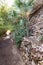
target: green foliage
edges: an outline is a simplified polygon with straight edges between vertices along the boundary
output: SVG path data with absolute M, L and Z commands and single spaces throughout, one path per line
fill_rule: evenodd
M 0 8 L 0 36 L 3 36 L 3 34 L 5 32 L 5 30 L 7 31 L 8 29 L 13 30 L 12 22 L 11 19 L 9 18 L 9 13 L 10 13 L 9 9 L 7 8 L 7 6 L 4 5 L 4 6 L 3 6 Z M 7 9 L 6 8 L 7 8 Z
M 28 28 L 29 28 L 29 26 L 25 24 L 28 22 L 28 19 L 26 15 L 27 11 L 31 11 L 31 8 L 32 8 L 32 3 L 33 3 L 33 0 L 28 0 L 27 4 L 26 1 L 23 2 L 23 1 L 20 0 L 15 0 L 15 9 L 17 9 L 15 10 L 17 14 L 16 18 L 17 18 L 17 22 L 15 26 L 16 29 L 15 28 L 14 37 L 18 46 L 20 46 L 20 43 L 21 43 L 22 39 L 24 36 L 27 36 Z M 17 11 L 16 10 L 17 10 Z
M 24 28 L 18 31 L 15 31 L 18 33 L 15 33 L 15 39 L 18 46 L 20 46 L 22 39 L 24 36 L 27 36 L 27 33 L 26 28 Z
M 20 21 L 17 25 L 16 23 L 16 28 L 14 33 L 14 37 L 18 46 L 20 46 L 22 39 L 24 36 L 27 36 L 27 28 L 25 22 L 27 20 L 20 20 Z
M 14 37 L 16 41 L 16 42 L 19 46 L 21 41 L 22 41 L 22 37 L 27 36 L 28 26 L 26 23 L 28 22 L 28 17 L 27 19 L 26 13 L 32 10 L 32 4 L 34 0 L 15 0 L 14 4 L 10 9 L 5 5 L 0 8 L 0 35 L 2 35 L 1 32 L 2 34 L 4 29 L 6 32 L 7 29 L 11 29 L 9 30 L 14 31 Z
M 39 41 L 43 41 L 43 35 L 40 35 L 39 37 Z

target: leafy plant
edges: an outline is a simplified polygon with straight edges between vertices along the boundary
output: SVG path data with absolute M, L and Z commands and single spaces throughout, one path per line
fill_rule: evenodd
M 14 36 L 15 39 L 18 46 L 20 46 L 22 39 L 24 36 L 27 36 L 27 28 L 25 24 L 24 26 L 25 22 L 24 20 L 20 20 L 20 21 L 17 25 L 16 23 L 16 28 L 13 36 Z
M 9 9 L 7 8 L 7 6 L 4 5 L 4 6 L 3 6 L 0 8 L 0 36 L 3 36 L 4 33 L 9 29 L 12 31 L 13 30 L 12 22 L 11 19 L 9 18 L 9 14 L 10 12 Z M 7 8 L 7 9 L 6 8 Z
M 40 35 L 39 37 L 39 41 L 43 41 L 43 35 Z
M 14 4 L 11 8 L 7 8 L 7 6 L 5 5 L 0 8 L 0 36 L 2 36 L 5 31 L 9 29 L 12 31 L 14 31 L 14 37 L 16 41 L 16 42 L 19 46 L 22 40 L 22 37 L 27 36 L 28 28 L 29 28 L 28 24 L 27 24 L 29 20 L 28 19 L 27 12 L 29 14 L 32 8 L 32 4 L 34 0 L 14 0 Z
M 15 0 L 15 9 L 17 10 L 15 10 L 17 14 L 17 22 L 15 26 L 15 28 L 16 28 L 14 33 L 14 37 L 18 46 L 20 46 L 20 44 L 22 40 L 23 37 L 26 36 L 27 36 L 27 32 L 30 33 L 28 32 L 29 30 L 28 31 L 29 27 L 27 24 L 29 20 L 28 21 L 27 15 L 27 11 L 29 13 L 30 10 L 31 12 L 33 0 L 28 0 L 28 2 L 27 2 L 24 0 L 25 1 L 21 0 L 23 1 L 19 0 Z

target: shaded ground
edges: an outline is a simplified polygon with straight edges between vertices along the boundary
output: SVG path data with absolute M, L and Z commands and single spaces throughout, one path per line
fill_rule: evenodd
M 0 65 L 24 65 L 22 59 L 18 50 L 15 44 L 15 42 L 14 42 L 10 39 L 6 39 L 8 40 L 0 40 Z M 14 44 L 13 45 L 13 43 L 14 43 Z

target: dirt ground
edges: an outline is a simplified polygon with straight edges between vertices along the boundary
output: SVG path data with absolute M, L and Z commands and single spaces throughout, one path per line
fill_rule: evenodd
M 24 65 L 21 57 L 16 45 L 15 42 L 14 42 L 10 39 L 6 39 L 8 40 L 0 40 L 0 65 Z

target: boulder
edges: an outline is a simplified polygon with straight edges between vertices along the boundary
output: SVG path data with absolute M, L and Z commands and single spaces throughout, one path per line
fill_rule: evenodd
M 32 6 L 31 14 L 35 13 L 39 8 L 43 6 L 43 0 L 34 0 Z
M 38 11 L 34 13 L 32 14 L 34 15 L 30 15 L 30 19 L 29 22 L 30 20 L 30 25 L 33 25 L 37 23 L 38 22 L 43 22 L 43 6 L 39 9 L 38 10 Z

